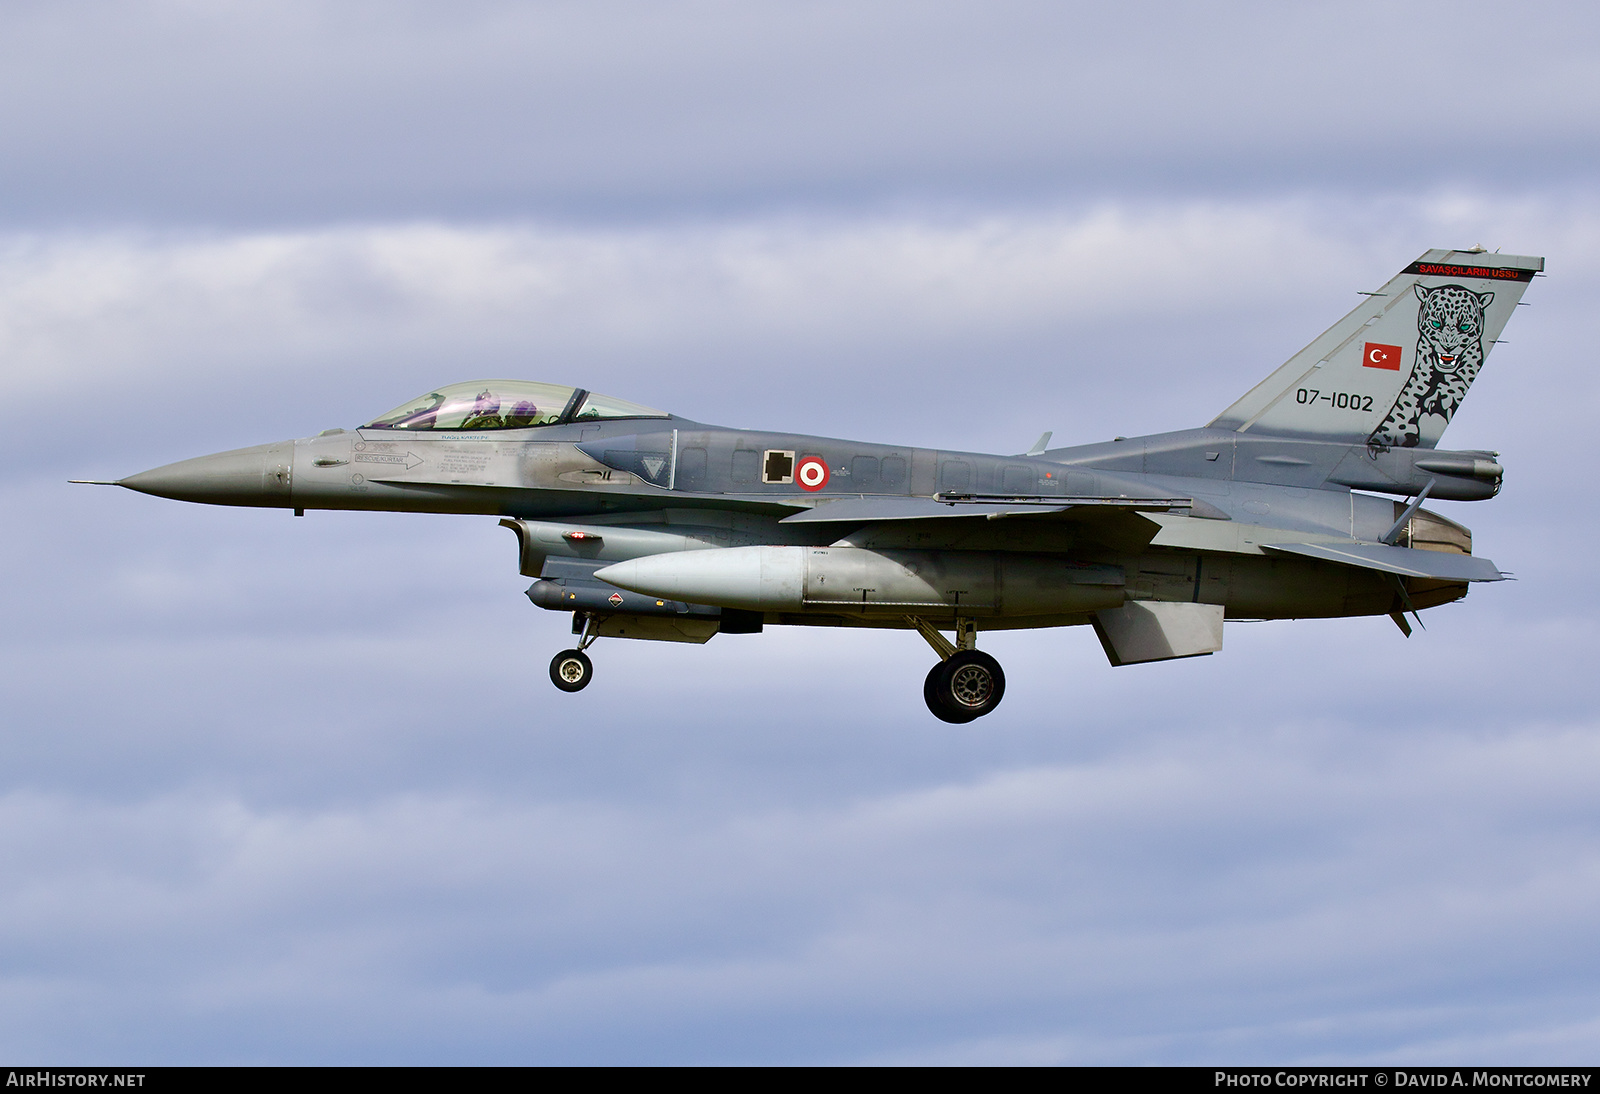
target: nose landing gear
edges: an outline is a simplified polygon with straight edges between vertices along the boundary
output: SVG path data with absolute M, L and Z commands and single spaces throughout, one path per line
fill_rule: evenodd
M 1002 699 L 1005 687 L 1005 677 L 1000 665 L 993 657 L 974 648 L 976 629 L 971 619 L 957 620 L 957 645 L 951 643 L 938 630 L 920 617 L 906 617 L 942 659 L 928 673 L 924 686 L 924 699 L 931 713 L 945 722 L 959 724 L 969 722 L 993 711 Z
M 550 664 L 550 677 L 556 688 L 566 692 L 577 692 L 586 687 L 593 679 L 593 665 L 585 651 L 599 636 L 589 634 L 593 617 L 585 615 L 582 632 L 577 648 L 564 650 L 555 655 Z
M 587 654 L 578 649 L 567 649 L 556 654 L 550 665 L 550 676 L 556 687 L 566 692 L 576 692 L 586 687 L 593 677 L 593 665 Z

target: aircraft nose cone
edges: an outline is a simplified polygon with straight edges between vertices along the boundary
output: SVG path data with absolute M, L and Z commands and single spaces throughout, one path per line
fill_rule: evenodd
M 119 485 L 139 492 L 172 499 L 213 504 L 252 506 L 280 506 L 289 504 L 293 457 L 293 441 L 288 441 L 213 454 L 177 462 L 117 480 Z

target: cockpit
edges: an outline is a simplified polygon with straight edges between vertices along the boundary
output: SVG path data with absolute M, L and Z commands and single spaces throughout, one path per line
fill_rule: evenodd
M 446 386 L 412 400 L 365 425 L 362 429 L 383 429 L 472 431 L 514 429 L 587 421 L 635 418 L 668 418 L 667 413 L 616 398 L 564 385 L 512 380 L 484 380 Z

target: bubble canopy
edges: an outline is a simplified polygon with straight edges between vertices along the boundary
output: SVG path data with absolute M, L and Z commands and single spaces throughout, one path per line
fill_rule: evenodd
M 483 380 L 448 385 L 416 398 L 360 427 L 364 429 L 391 429 L 449 431 L 473 431 L 527 428 L 568 422 L 633 418 L 667 418 L 665 412 L 571 386 L 516 380 Z

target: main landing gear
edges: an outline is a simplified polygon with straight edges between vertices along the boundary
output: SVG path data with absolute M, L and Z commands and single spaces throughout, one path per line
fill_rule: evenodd
M 929 710 L 938 718 L 949 723 L 966 723 L 989 713 L 997 707 L 1004 695 L 1005 677 L 1000 665 L 993 657 L 975 648 L 976 627 L 972 619 L 957 620 L 957 644 L 953 644 L 934 627 L 919 617 L 907 616 L 908 620 L 942 658 L 928 673 L 924 686 L 924 697 Z
M 975 648 L 976 626 L 972 619 L 958 619 L 956 625 L 956 643 L 951 643 L 936 627 L 919 617 L 906 615 L 906 620 L 919 632 L 940 657 L 924 679 L 924 698 L 930 712 L 943 721 L 956 724 L 967 723 L 992 712 L 1004 697 L 1005 673 L 995 658 Z M 587 687 L 593 677 L 593 665 L 585 651 L 599 637 L 592 632 L 594 616 L 584 615 L 578 647 L 558 652 L 550 663 L 550 677 L 555 687 L 566 692 L 577 692 Z
M 599 636 L 590 634 L 593 616 L 585 616 L 580 642 L 577 648 L 564 650 L 555 655 L 550 664 L 550 677 L 556 688 L 566 692 L 577 692 L 586 687 L 593 679 L 593 665 L 585 651 Z

